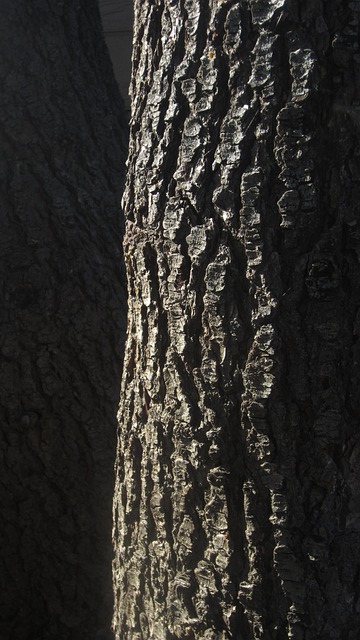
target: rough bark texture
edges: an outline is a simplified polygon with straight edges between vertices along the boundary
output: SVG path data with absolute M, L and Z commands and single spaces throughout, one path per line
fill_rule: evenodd
M 129 319 L 120 418 L 115 505 L 115 629 L 118 640 L 215 640 L 358 639 L 360 614 L 359 333 L 360 274 L 359 269 L 359 108 L 359 2 L 310 0 L 136 1 L 135 6 L 135 33 L 130 154 L 125 203 L 127 215 L 125 245 L 129 292 Z
M 1 421 L 0 634 L 1 640 L 92 640 L 106 625 L 110 630 L 112 610 L 111 562 L 111 510 L 122 339 L 125 322 L 125 292 L 120 253 L 121 227 L 119 204 L 124 171 L 126 128 L 121 115 L 123 109 L 104 44 L 97 4 L 92 0 L 16 0 L 1 2 L 0 115 L 0 200 L 1 222 L 0 245 L 0 417 Z

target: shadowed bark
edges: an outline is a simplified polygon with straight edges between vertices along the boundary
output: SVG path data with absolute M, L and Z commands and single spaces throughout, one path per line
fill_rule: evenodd
M 119 426 L 114 538 L 116 547 L 114 574 L 116 600 L 114 626 L 117 640 L 214 640 L 357 639 L 359 631 L 360 492 L 359 459 L 359 192 L 359 2 L 290 0 L 196 1 L 136 1 L 130 156 L 125 198 L 126 218 L 125 251 L 129 292 L 129 318 Z
M 105 48 L 96 0 L 64 2 L 60 0 L 5 1 L 1 3 L 0 112 L 0 200 L 1 222 L 0 245 L 0 418 L 1 422 L 0 637 L 5 640 L 90 640 L 110 624 L 112 608 L 111 569 L 111 510 L 117 410 L 126 300 L 120 248 L 122 226 L 119 207 L 123 180 L 126 131 L 122 105 Z

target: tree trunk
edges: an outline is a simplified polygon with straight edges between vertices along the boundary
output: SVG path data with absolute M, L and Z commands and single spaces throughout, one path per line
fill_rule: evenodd
M 125 202 L 127 220 L 124 244 L 129 290 L 129 315 L 120 418 L 115 499 L 115 629 L 118 640 L 220 640 L 357 639 L 360 627 L 359 580 L 360 546 L 359 331 L 359 132 L 359 2 L 308 0 L 136 1 L 130 156 Z
M 125 291 L 120 251 L 121 227 L 119 204 L 123 178 L 126 135 L 123 108 L 102 36 L 100 18 L 95 0 L 31 0 L 5 0 L 1 5 L 0 175 L 1 229 L 0 241 L 1 305 L 0 313 L 1 523 L 0 534 L 1 568 L 0 638 L 6 640 L 80 639 L 93 640 L 102 627 L 111 626 L 112 604 L 111 569 L 111 517 L 116 436 L 116 419 L 125 317 Z

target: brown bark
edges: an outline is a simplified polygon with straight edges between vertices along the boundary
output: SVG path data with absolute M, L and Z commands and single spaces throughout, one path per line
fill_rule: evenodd
M 105 627 L 110 628 L 112 611 L 111 560 L 111 517 L 117 410 L 126 301 L 120 249 L 121 225 L 119 205 L 123 179 L 126 132 L 122 105 L 105 48 L 97 5 L 93 0 L 65 2 L 56 0 L 5 0 L 1 3 L 0 116 L 0 200 L 1 222 L 0 245 L 0 422 L 1 426 L 0 629 L 1 640 L 92 640 Z
M 151 2 L 136 0 L 130 155 L 125 201 L 127 219 L 125 245 L 129 292 L 129 318 L 120 417 L 115 504 L 115 629 L 118 640 L 173 639 L 299 640 L 357 638 L 359 631 L 359 413 L 359 347 L 358 336 L 359 280 L 359 2 L 289 0 Z

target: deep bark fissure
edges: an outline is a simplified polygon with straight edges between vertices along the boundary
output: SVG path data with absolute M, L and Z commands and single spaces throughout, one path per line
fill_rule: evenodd
M 114 571 L 117 593 L 114 627 L 119 640 L 186 638 L 199 639 L 301 640 L 322 637 L 356 639 L 359 615 L 346 602 L 357 600 L 356 576 L 360 553 L 355 541 L 360 511 L 356 497 L 360 482 L 356 468 L 360 453 L 354 419 L 360 407 L 356 397 L 358 343 L 352 339 L 357 322 L 359 265 L 356 203 L 359 181 L 357 149 L 358 127 L 352 104 L 359 102 L 355 38 L 359 16 L 355 5 L 336 4 L 343 16 L 339 20 L 320 2 L 261 0 L 240 3 L 187 0 L 181 4 L 163 2 L 162 45 L 151 76 L 152 52 L 145 41 L 139 42 L 152 82 L 148 96 L 133 90 L 134 120 L 141 113 L 141 125 L 133 129 L 125 204 L 129 219 L 137 220 L 138 231 L 129 237 L 132 275 L 143 283 L 130 295 L 131 343 L 137 347 L 128 383 L 147 399 L 147 417 L 142 416 L 138 401 L 130 408 L 125 387 L 120 413 L 119 462 L 128 472 L 118 477 L 115 494 L 118 530 Z M 143 474 L 150 474 L 149 494 L 141 494 L 139 522 L 130 536 L 139 556 L 135 557 L 126 549 L 127 509 L 140 490 L 132 484 L 131 440 L 136 432 L 142 434 Z M 135 34 L 140 33 L 149 7 L 138 3 Z M 350 264 L 347 291 L 342 285 L 343 256 Z M 134 69 L 134 87 L 141 87 L 143 72 L 140 62 Z M 148 326 L 146 343 L 142 341 L 144 316 Z M 156 141 L 153 131 L 162 132 L 163 146 Z M 126 502 L 119 497 L 124 484 L 128 489 Z M 146 242 L 153 248 L 145 260 Z M 341 569 L 352 557 L 354 566 Z M 153 527 L 150 541 L 146 523 Z M 131 596 L 141 588 L 141 598 Z

